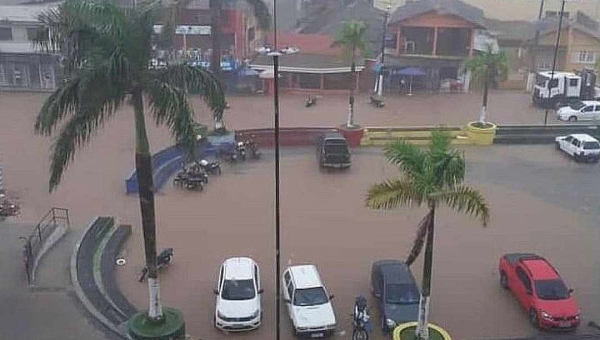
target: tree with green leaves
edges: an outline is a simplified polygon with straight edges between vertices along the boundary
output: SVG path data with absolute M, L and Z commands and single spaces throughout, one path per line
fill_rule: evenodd
M 480 127 L 486 127 L 486 114 L 488 103 L 488 94 L 490 85 L 496 85 L 498 82 L 506 79 L 509 71 L 509 60 L 507 54 L 502 50 L 496 52 L 490 44 L 485 52 L 479 53 L 464 62 L 464 68 L 472 72 L 473 80 L 477 83 L 483 85 L 483 101 L 479 121 Z
M 74 159 L 76 151 L 88 142 L 95 133 L 127 103 L 133 105 L 135 128 L 135 165 L 137 175 L 150 300 L 147 318 L 155 322 L 163 319 L 156 263 L 156 238 L 155 211 L 151 157 L 145 124 L 144 101 L 152 117 L 158 125 L 166 125 L 177 139 L 185 141 L 184 145 L 190 149 L 195 147 L 194 112 L 188 97 L 188 93 L 199 93 L 211 109 L 216 120 L 221 119 L 225 104 L 224 94 L 218 81 L 211 73 L 185 65 L 170 66 L 164 69 L 150 69 L 151 49 L 151 39 L 154 22 L 170 10 L 161 6 L 159 1 L 141 4 L 135 8 L 121 9 L 106 1 L 68 0 L 57 7 L 41 14 L 38 19 L 49 29 L 43 34 L 39 34 L 35 43 L 45 50 L 59 52 L 64 56 L 64 82 L 47 98 L 37 117 L 34 130 L 39 134 L 50 135 L 57 134 L 51 152 L 49 191 L 54 190 L 59 184 L 68 165 Z
M 222 81 L 221 66 L 221 46 L 222 34 L 221 29 L 222 3 L 223 0 L 210 0 L 209 5 L 212 19 L 211 26 L 211 31 L 212 51 L 210 67 L 211 71 Z M 253 10 L 258 26 L 258 28 L 266 32 L 269 28 L 271 23 L 271 16 L 268 8 L 266 4 L 263 0 L 245 0 Z
M 349 86 L 349 110 L 346 125 L 347 128 L 354 128 L 354 92 L 356 84 L 356 62 L 357 52 L 360 52 L 363 57 L 367 53 L 366 48 L 365 34 L 367 29 L 367 24 L 361 21 L 356 21 L 352 20 L 343 23 L 341 30 L 336 35 L 333 45 L 342 47 L 345 53 L 351 57 L 351 67 L 350 71 L 351 75 L 351 80 Z
M 438 206 L 444 205 L 460 213 L 478 217 L 485 227 L 489 218 L 489 209 L 482 195 L 476 190 L 463 184 L 465 173 L 465 163 L 464 156 L 459 151 L 450 149 L 450 136 L 447 132 L 439 130 L 432 133 L 431 145 L 426 151 L 404 141 L 395 142 L 385 147 L 385 156 L 393 164 L 399 167 L 402 174 L 401 178 L 392 179 L 374 185 L 369 189 L 366 199 L 366 205 L 373 209 L 395 209 L 399 207 L 421 206 L 426 205 L 429 210 L 418 226 L 417 235 L 412 248 L 406 260 L 407 266 L 411 266 L 420 253 L 425 242 L 425 254 L 417 330 L 416 334 L 419 339 L 428 340 L 429 304 L 432 273 L 432 264 L 435 211 Z

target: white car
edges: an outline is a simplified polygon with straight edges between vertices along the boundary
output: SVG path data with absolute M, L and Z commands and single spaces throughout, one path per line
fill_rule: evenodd
M 595 120 L 600 119 L 600 101 L 576 101 L 567 106 L 562 107 L 557 110 L 556 116 L 558 120 L 573 122 L 580 120 Z
M 586 134 L 572 134 L 565 136 L 560 136 L 555 139 L 556 148 L 563 151 L 574 158 L 577 161 L 590 161 L 597 162 L 600 158 L 600 143 L 594 138 Z
M 216 302 L 214 324 L 216 328 L 227 331 L 241 331 L 255 329 L 259 327 L 261 323 L 262 312 L 261 307 L 261 295 L 263 291 L 260 287 L 260 274 L 258 265 L 252 259 L 245 257 L 238 257 L 225 260 L 221 266 L 217 286 L 214 292 L 216 296 Z
M 284 300 L 296 335 L 301 336 L 308 336 L 311 338 L 319 338 L 331 335 L 335 331 L 336 325 L 336 320 L 333 308 L 331 304 L 332 295 L 329 295 L 321 280 L 315 265 L 299 265 L 289 267 L 284 271 L 282 279 L 283 291 Z

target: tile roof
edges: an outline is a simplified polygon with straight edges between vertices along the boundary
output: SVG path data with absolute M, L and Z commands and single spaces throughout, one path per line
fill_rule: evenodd
M 489 31 L 493 34 L 500 40 L 511 40 L 524 41 L 529 39 L 534 36 L 535 32 L 535 23 L 528 21 L 505 21 L 493 19 L 485 18 L 485 24 Z
M 600 31 L 591 29 L 577 22 L 563 18 L 562 27 L 566 28 L 571 27 L 580 32 L 585 33 L 599 40 L 600 40 Z M 534 25 L 539 28 L 541 34 L 544 35 L 556 31 L 558 28 L 559 22 L 559 18 L 545 18 Z M 529 38 L 533 40 L 533 35 Z
M 432 11 L 436 11 L 441 13 L 453 15 L 464 19 L 481 27 L 485 27 L 484 16 L 484 11 L 459 0 L 419 0 L 405 3 L 404 5 L 397 8 L 391 16 L 390 23 L 394 23 L 418 16 Z

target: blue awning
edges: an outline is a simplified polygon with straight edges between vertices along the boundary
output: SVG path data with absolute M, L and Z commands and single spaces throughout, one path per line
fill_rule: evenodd
M 406 68 L 405 68 L 396 73 L 396 74 L 408 76 L 425 76 L 427 73 L 422 69 L 418 67 L 408 67 Z

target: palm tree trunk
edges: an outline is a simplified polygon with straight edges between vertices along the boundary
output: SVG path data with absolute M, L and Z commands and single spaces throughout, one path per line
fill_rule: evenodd
M 145 126 L 145 122 L 143 108 L 142 94 L 141 90 L 135 90 L 132 96 L 135 118 L 136 146 L 136 156 L 135 160 L 138 183 L 145 253 L 146 266 L 148 270 L 149 301 L 148 318 L 152 321 L 161 321 L 163 317 L 162 307 L 160 301 L 160 293 L 156 260 L 156 237 L 155 214 L 152 171 L 151 156 Z
M 418 339 L 425 340 L 429 339 L 428 325 L 429 321 L 429 307 L 431 283 L 432 269 L 433 244 L 434 232 L 435 208 L 435 204 L 430 204 L 430 210 L 431 218 L 430 218 L 428 227 L 424 261 L 422 285 L 422 289 L 419 306 L 418 323 L 416 333 Z
M 488 101 L 489 83 L 490 79 L 489 78 L 489 72 L 486 68 L 485 74 L 483 99 L 482 107 L 479 120 L 481 124 L 485 124 L 486 117 L 486 113 Z
M 221 69 L 221 41 L 222 35 L 221 28 L 222 0 L 210 0 L 209 4 L 211 15 L 211 30 L 212 50 L 210 66 L 210 69 L 217 78 L 223 84 L 222 74 Z
M 346 124 L 348 128 L 352 128 L 354 125 L 353 120 L 354 122 L 354 90 L 356 81 L 355 76 L 355 72 L 356 66 L 355 59 L 356 47 L 353 46 L 352 51 L 352 60 L 350 74 L 351 72 L 351 79 L 349 99 L 349 110 L 348 115 L 347 124 Z

